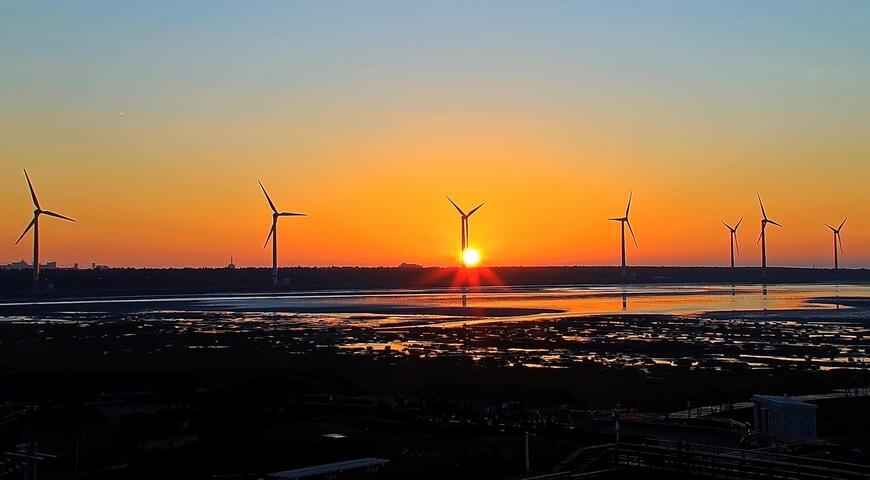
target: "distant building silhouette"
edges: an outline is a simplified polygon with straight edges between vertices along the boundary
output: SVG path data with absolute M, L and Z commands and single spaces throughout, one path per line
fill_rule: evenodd
M 23 259 L 17 262 L 14 262 L 0 266 L 0 269 L 5 270 L 23 270 L 30 269 L 30 265 Z
M 22 260 L 3 265 L 0 265 L 0 270 L 28 270 L 32 268 L 32 266 L 22 259 Z M 44 264 L 40 264 L 40 269 L 51 270 L 58 270 L 57 262 L 49 262 Z

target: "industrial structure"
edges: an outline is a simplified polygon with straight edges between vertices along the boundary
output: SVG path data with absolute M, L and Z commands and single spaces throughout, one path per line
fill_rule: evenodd
M 817 436 L 816 427 L 816 406 L 787 396 L 753 395 L 755 433 L 761 436 L 766 437 L 779 443 L 793 443 L 815 441 Z
M 632 193 L 630 193 L 624 217 L 609 218 L 610 221 L 619 221 L 621 224 L 621 271 L 623 276 L 626 276 L 627 272 L 626 257 L 625 230 L 626 224 L 628 227 L 632 238 L 637 248 L 638 244 L 629 220 L 629 215 L 632 199 Z
M 259 184 L 263 192 L 272 211 L 272 221 L 270 231 L 264 244 L 264 250 L 268 245 L 271 238 L 272 244 L 272 283 L 274 287 L 278 286 L 277 246 L 277 222 L 279 217 L 292 216 L 307 216 L 303 213 L 279 212 L 271 199 L 262 183 L 258 181 Z

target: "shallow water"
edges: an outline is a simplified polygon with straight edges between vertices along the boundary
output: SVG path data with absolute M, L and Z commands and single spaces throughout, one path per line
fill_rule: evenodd
M 429 314 L 441 317 L 497 317 L 502 320 L 518 317 L 576 314 L 688 314 L 702 312 L 800 310 L 824 310 L 849 308 L 831 303 L 812 301 L 820 297 L 841 298 L 853 297 L 870 298 L 870 284 L 833 285 L 815 284 L 749 285 L 686 285 L 561 286 L 557 287 L 497 287 L 474 289 L 331 291 L 254 295 L 222 295 L 149 298 L 6 303 L 0 305 L 0 318 L 4 307 L 23 307 L 37 305 L 57 311 L 75 311 L 77 307 L 86 307 L 91 311 L 104 305 L 107 312 L 120 305 L 140 311 L 172 309 L 180 311 L 227 310 L 242 312 L 331 313 L 344 315 L 356 313 L 387 314 L 392 316 L 423 315 Z
M 842 285 L 790 284 L 786 285 L 688 285 L 576 286 L 532 288 L 528 287 L 504 287 L 470 291 L 455 290 L 434 292 L 420 291 L 374 291 L 363 293 L 331 292 L 282 296 L 230 297 L 200 299 L 192 302 L 191 306 L 248 311 L 265 310 L 291 312 L 304 312 L 314 309 L 339 313 L 363 312 L 376 313 L 382 312 L 395 313 L 392 309 L 409 308 L 408 313 L 419 314 L 446 308 L 457 308 L 458 315 L 487 317 L 487 309 L 554 310 L 559 312 L 533 315 L 537 317 L 570 314 L 608 314 L 625 313 L 648 314 L 687 314 L 701 312 L 783 310 L 803 309 L 812 310 L 846 308 L 835 304 L 814 302 L 813 299 L 824 297 L 855 297 L 870 298 L 870 285 Z M 524 317 L 529 315 L 500 315 L 500 321 L 512 316 Z M 480 309 L 480 313 L 464 312 L 462 307 L 469 309 Z
M 58 331 L 72 341 L 109 340 L 107 349 L 129 336 L 167 334 L 163 343 L 152 345 L 146 341 L 137 347 L 161 352 L 169 348 L 198 349 L 225 349 L 267 340 L 294 353 L 329 347 L 350 355 L 410 355 L 422 357 L 466 357 L 477 361 L 536 367 L 565 368 L 586 362 L 644 368 L 690 362 L 700 368 L 765 368 L 785 364 L 806 368 L 870 368 L 870 324 L 867 309 L 837 305 L 836 298 L 870 298 L 870 285 L 789 284 L 785 285 L 673 285 L 505 287 L 465 291 L 458 289 L 419 290 L 331 291 L 252 295 L 229 295 L 26 303 L 16 304 L 20 310 L 39 305 L 39 311 L 14 313 L 16 306 L 0 303 L 0 322 L 38 324 L 39 328 L 75 324 L 82 328 Z M 646 317 L 642 314 L 660 314 L 666 317 Z

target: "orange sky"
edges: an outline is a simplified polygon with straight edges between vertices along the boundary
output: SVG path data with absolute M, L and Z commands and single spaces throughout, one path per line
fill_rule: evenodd
M 579 44 L 570 54 L 559 48 L 561 39 L 526 32 L 522 49 L 480 40 L 473 15 L 460 40 L 443 40 L 435 27 L 412 25 L 424 33 L 407 52 L 387 32 L 344 24 L 340 41 L 324 18 L 312 40 L 289 51 L 274 46 L 287 24 L 266 25 L 265 39 L 214 24 L 178 25 L 165 42 L 140 31 L 113 45 L 107 24 L 91 25 L 90 37 L 71 39 L 66 54 L 41 52 L 53 21 L 30 12 L 15 12 L 23 25 L 45 19 L 46 26 L 1 51 L 15 66 L 11 81 L 0 87 L 0 228 L 8 240 L 0 243 L 0 262 L 31 258 L 30 241 L 12 246 L 32 214 L 22 168 L 29 170 L 44 207 L 79 219 L 78 224 L 42 220 L 42 259 L 66 265 L 98 263 L 116 266 L 221 266 L 233 256 L 238 265 L 268 266 L 271 252 L 262 249 L 271 216 L 256 180 L 262 179 L 280 210 L 308 212 L 309 217 L 280 219 L 280 264 L 339 265 L 455 264 L 459 240 L 459 219 L 445 195 L 467 208 L 487 202 L 471 220 L 471 241 L 489 265 L 617 264 L 619 257 L 619 225 L 605 219 L 622 214 L 629 191 L 635 191 L 632 220 L 641 247 L 628 249 L 630 265 L 725 265 L 728 260 L 728 232 L 718 221 L 734 222 L 742 215 L 740 265 L 759 264 L 757 190 L 763 195 L 769 216 L 786 226 L 769 232 L 770 265 L 830 265 L 832 235 L 822 224 L 850 217 L 843 231 L 843 266 L 870 267 L 870 141 L 866 67 L 844 73 L 837 62 L 854 66 L 855 59 L 818 56 L 801 49 L 775 50 L 782 40 L 771 32 L 767 50 L 740 50 L 743 57 L 699 56 L 662 45 L 634 54 L 646 40 L 626 36 L 606 57 Z M 557 15 L 539 19 L 567 35 L 578 25 L 556 22 Z M 669 39 L 682 48 L 703 35 Z M 506 34 L 509 26 L 496 24 L 492 33 Z M 721 42 L 708 48 L 737 48 Z M 66 21 L 63 29 L 85 28 Z M 647 58 L 662 53 L 654 65 Z

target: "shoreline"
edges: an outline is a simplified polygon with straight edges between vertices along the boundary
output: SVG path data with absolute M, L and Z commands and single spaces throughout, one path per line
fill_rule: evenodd
M 100 298 L 114 297 L 120 300 L 139 297 L 217 295 L 294 294 L 330 291 L 349 293 L 371 290 L 412 290 L 417 289 L 454 291 L 458 288 L 520 288 L 589 286 L 674 285 L 691 283 L 699 286 L 720 284 L 743 285 L 826 284 L 870 284 L 870 269 L 828 269 L 771 267 L 766 270 L 756 267 L 630 267 L 628 277 L 622 277 L 619 267 L 558 266 L 554 267 L 483 267 L 465 270 L 454 267 L 299 267 L 280 269 L 279 274 L 283 280 L 293 280 L 278 288 L 270 284 L 271 272 L 269 268 L 209 269 L 119 269 L 97 270 L 43 270 L 43 291 L 32 291 L 30 270 L 0 271 L 0 301 L 7 303 L 15 301 L 54 300 Z

